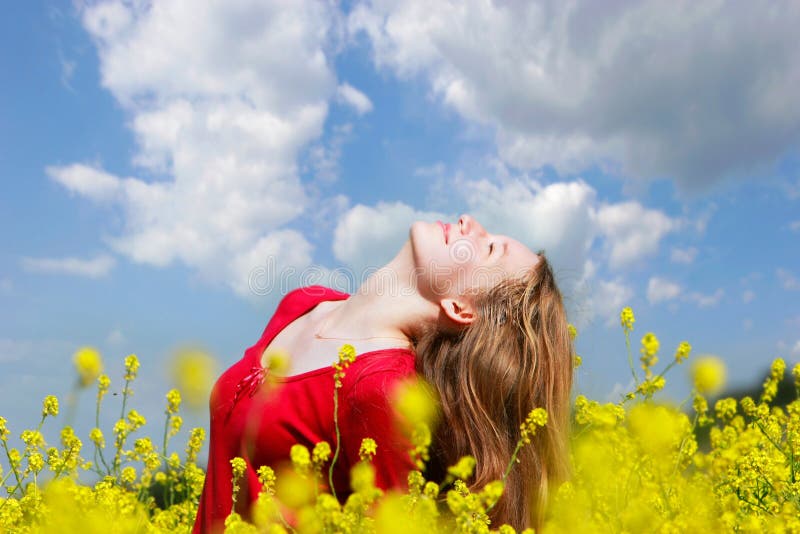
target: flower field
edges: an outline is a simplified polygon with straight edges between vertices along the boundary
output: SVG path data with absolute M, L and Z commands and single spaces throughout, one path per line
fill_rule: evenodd
M 713 357 L 692 360 L 690 344 L 683 342 L 667 357 L 654 333 L 644 334 L 636 356 L 632 346 L 634 315 L 628 307 L 620 315 L 635 387 L 617 403 L 599 403 L 578 394 L 573 407 L 572 478 L 553 490 L 543 532 L 800 532 L 800 365 L 794 367 L 795 400 L 782 407 L 774 403 L 778 387 L 787 372 L 784 360 L 776 359 L 757 397 L 721 398 L 710 405 L 708 399 L 723 386 L 725 367 Z M 128 404 L 140 365 L 134 354 L 125 358 L 120 418 L 109 431 L 98 426 L 111 380 L 103 374 L 100 354 L 84 348 L 74 356 L 80 385 L 96 387 L 96 425 L 87 436 L 77 436 L 69 425 L 60 430 L 60 444 L 45 443 L 42 426 L 59 424 L 59 400 L 52 395 L 44 399 L 39 424 L 23 431 L 9 427 L 7 419 L 0 416 L 0 532 L 190 532 L 205 474 L 196 463 L 206 435 L 202 428 L 192 429 L 187 443 L 171 443 L 182 427 L 180 391 L 171 389 L 166 395 L 162 436 L 139 436 L 146 419 Z M 504 488 L 501 479 L 473 492 L 467 486 L 476 461 L 468 456 L 449 468 L 445 480 L 425 480 L 422 470 L 410 473 L 406 492 L 384 492 L 375 487 L 371 459 L 381 452 L 373 440 L 362 442 L 361 461 L 351 472 L 352 493 L 344 504 L 321 489 L 338 455 L 337 443 L 319 443 L 311 450 L 297 444 L 291 451 L 292 470 L 278 471 L 264 465 L 258 472 L 263 487 L 248 522 L 234 512 L 226 522 L 226 532 L 380 532 L 409 534 L 416 532 L 515 532 L 510 526 L 490 524 L 488 515 Z M 396 405 L 409 424 L 413 457 L 421 468 L 427 458 L 434 407 L 424 389 L 409 387 Z M 682 364 L 691 365 L 694 387 L 687 411 L 657 400 L 668 370 Z M 529 445 L 529 436 L 547 424 L 547 413 L 537 408 L 521 424 L 522 436 L 514 453 Z M 344 346 L 335 365 L 337 377 L 346 372 L 355 355 Z M 245 462 L 233 458 L 234 501 Z M 11 433 L 20 438 L 22 451 L 9 445 Z M 274 368 L 285 365 L 276 357 Z

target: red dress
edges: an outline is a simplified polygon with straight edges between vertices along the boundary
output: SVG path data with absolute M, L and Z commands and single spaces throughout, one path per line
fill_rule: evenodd
M 263 351 L 280 331 L 295 319 L 308 312 L 320 302 L 347 299 L 348 294 L 320 286 L 312 286 L 292 291 L 283 298 L 257 343 L 245 351 L 244 357 L 225 372 L 216 383 L 210 396 L 210 439 L 207 471 L 193 533 L 221 531 L 232 506 L 232 473 L 229 461 L 236 456 L 244 458 L 247 466 L 237 504 L 237 511 L 245 518 L 261 487 L 255 471 L 263 464 L 275 468 L 288 461 L 290 448 L 295 444 L 303 444 L 311 450 L 318 441 L 327 441 L 334 450 L 336 439 L 333 421 L 334 370 L 332 366 L 278 379 L 280 386 L 271 396 L 255 395 L 266 374 L 260 363 Z M 349 470 L 359 459 L 358 453 L 362 438 L 371 437 L 377 442 L 377 453 L 372 461 L 376 472 L 376 485 L 381 488 L 406 487 L 408 472 L 415 468 L 408 454 L 410 445 L 393 424 L 389 397 L 392 389 L 399 381 L 415 376 L 415 355 L 410 349 L 386 349 L 360 354 L 347 370 L 339 396 L 339 421 L 342 443 L 340 455 L 334 470 L 333 481 L 340 499 L 349 495 Z M 339 357 L 331 354 L 331 364 Z

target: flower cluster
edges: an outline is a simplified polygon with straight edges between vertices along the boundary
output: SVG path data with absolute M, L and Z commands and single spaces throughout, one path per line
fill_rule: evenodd
M 714 356 L 698 357 L 692 366 L 691 410 L 687 413 L 653 398 L 664 385 L 666 371 L 688 359 L 692 346 L 681 341 L 672 360 L 659 373 L 655 369 L 660 342 L 649 332 L 641 340 L 642 381 L 631 364 L 635 387 L 616 402 L 600 403 L 579 394 L 574 401 L 570 458 L 572 477 L 552 490 L 543 531 L 552 534 L 582 532 L 800 532 L 800 363 L 792 369 L 797 398 L 784 406 L 773 405 L 787 365 L 780 357 L 772 363 L 760 396 L 716 399 L 711 410 L 708 397 L 721 389 L 725 379 L 724 361 Z M 39 426 L 18 433 L 21 449 L 12 446 L 8 419 L 0 416 L 0 486 L 7 494 L 0 498 L 0 532 L 34 532 L 56 530 L 69 532 L 106 531 L 112 523 L 116 531 L 188 532 L 193 524 L 204 476 L 196 462 L 206 436 L 202 428 L 193 429 L 184 450 L 185 460 L 167 450 L 168 440 L 180 430 L 181 395 L 176 389 L 167 393 L 162 443 L 140 434 L 146 418 L 126 405 L 139 365 L 133 354 L 126 359 L 121 415 L 109 436 L 113 435 L 112 458 L 106 461 L 106 440 L 97 418 L 88 436 L 93 461 L 84 459 L 83 443 L 69 425 L 60 431 L 60 446 L 49 446 L 41 430 L 44 422 L 59 416 L 59 401 L 52 395 L 43 400 Z M 291 450 L 292 469 L 276 470 L 269 466 L 254 466 L 262 489 L 250 504 L 249 515 L 239 514 L 248 506 L 239 495 L 248 466 L 245 458 L 231 458 L 234 509 L 224 524 L 226 533 L 345 532 L 444 532 L 513 534 L 514 527 L 491 523 L 491 514 L 521 448 L 534 446 L 548 423 L 548 412 L 535 407 L 519 425 L 519 440 L 502 479 L 474 486 L 480 457 L 464 456 L 447 469 L 443 480 L 427 480 L 423 472 L 438 411 L 436 396 L 421 380 L 400 387 L 394 401 L 412 445 L 411 456 L 421 469 L 409 472 L 406 491 L 385 492 L 377 487 L 373 460 L 381 452 L 373 439 L 364 439 L 350 474 L 351 493 L 340 501 L 322 482 L 322 469 L 335 465 L 339 450 L 338 419 L 336 454 L 328 442 L 319 442 L 311 449 L 298 443 Z M 332 392 L 335 402 L 346 369 L 356 359 L 353 347 L 343 347 L 334 366 L 337 383 Z M 631 365 L 630 335 L 633 331 L 634 315 L 628 307 L 620 315 Z M 97 414 L 111 382 L 96 369 Z M 84 473 L 92 474 L 96 483 L 79 482 Z M 76 364 L 80 385 L 85 376 Z

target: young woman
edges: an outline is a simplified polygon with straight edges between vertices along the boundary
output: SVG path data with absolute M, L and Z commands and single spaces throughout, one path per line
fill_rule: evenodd
M 353 296 L 320 286 L 296 289 L 285 296 L 257 343 L 217 381 L 210 398 L 211 428 L 208 468 L 194 532 L 216 531 L 232 509 L 231 458 L 241 455 L 248 464 L 235 509 L 245 517 L 260 488 L 255 471 L 262 465 L 275 467 L 288 461 L 290 447 L 298 442 L 311 449 L 320 440 L 336 446 L 333 419 L 334 362 L 341 344 L 353 344 L 359 357 L 347 370 L 338 398 L 342 452 L 334 470 L 334 485 L 340 498 L 347 497 L 349 470 L 357 461 L 362 438 L 371 437 L 377 442 L 376 483 L 381 488 L 406 488 L 408 471 L 416 468 L 409 458 L 407 441 L 393 426 L 390 393 L 398 382 L 418 374 L 430 382 L 440 396 L 442 417 L 433 437 L 427 477 L 437 481 L 462 455 L 474 455 L 478 465 L 469 486 L 475 489 L 502 477 L 520 435 L 519 427 L 533 407 L 546 408 L 549 422 L 522 451 L 506 482 L 504 495 L 492 511 L 493 527 L 508 523 L 517 528 L 539 525 L 549 487 L 567 474 L 567 429 L 573 353 L 562 298 L 546 259 L 510 237 L 488 233 L 474 218 L 464 215 L 454 224 L 415 222 L 396 258 L 368 278 Z M 291 355 L 293 375 L 276 379 L 282 385 L 270 396 L 256 394 L 265 377 L 268 353 L 280 347 Z

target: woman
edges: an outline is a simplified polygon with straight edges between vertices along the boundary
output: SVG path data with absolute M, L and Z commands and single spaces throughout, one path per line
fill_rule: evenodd
M 548 424 L 519 455 L 520 461 L 508 476 L 503 497 L 492 510 L 493 526 L 508 523 L 517 528 L 540 525 L 549 487 L 567 474 L 566 434 L 572 371 L 572 347 L 561 297 L 546 259 L 510 237 L 488 233 L 474 218 L 464 215 L 454 224 L 415 222 L 397 257 L 366 280 L 354 296 L 318 286 L 294 290 L 283 299 L 258 342 L 217 381 L 211 396 L 211 433 L 208 469 L 194 532 L 215 531 L 231 511 L 231 457 L 242 456 L 248 464 L 235 509 L 245 517 L 260 488 L 255 470 L 262 465 L 275 466 L 289 459 L 289 450 L 296 442 L 311 448 L 320 441 L 336 444 L 333 426 L 333 362 L 342 343 L 353 344 L 359 357 L 348 369 L 340 391 L 339 413 L 342 453 L 335 467 L 333 482 L 340 498 L 347 495 L 349 468 L 357 462 L 361 438 L 372 437 L 379 449 L 373 460 L 379 488 L 406 487 L 408 472 L 415 468 L 408 455 L 408 444 L 391 423 L 390 391 L 398 382 L 419 373 L 433 385 L 440 396 L 442 417 L 434 436 L 427 478 L 436 480 L 463 455 L 472 454 L 478 462 L 470 487 L 477 488 L 502 477 L 520 434 L 519 427 L 533 407 L 544 407 L 549 415 Z M 291 355 L 294 375 L 278 379 L 282 384 L 272 396 L 254 395 L 264 379 L 267 354 L 280 347 Z

